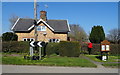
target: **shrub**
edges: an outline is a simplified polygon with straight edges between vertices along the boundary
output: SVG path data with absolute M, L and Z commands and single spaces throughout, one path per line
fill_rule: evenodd
M 17 41 L 18 40 L 18 36 L 14 33 L 10 32 L 5 32 L 7 33 L 3 33 L 2 36 L 2 41 Z
M 24 53 L 29 52 L 29 42 L 20 42 L 16 41 L 13 41 L 9 42 L 2 42 L 2 52 L 6 52 L 13 53 L 11 52 L 20 53 Z
M 59 52 L 59 43 L 48 43 L 46 47 L 46 55 L 50 56 L 52 54 L 57 54 L 58 56 Z
M 119 48 L 120 50 L 120 44 L 111 44 L 110 47 L 110 54 L 114 55 L 119 54 L 120 54 Z
M 60 45 L 59 50 L 60 56 L 64 56 L 73 57 L 78 57 L 80 53 L 80 48 L 79 44 L 80 46 L 79 42 L 74 42 L 62 41 L 61 43 L 60 41 L 59 47 Z

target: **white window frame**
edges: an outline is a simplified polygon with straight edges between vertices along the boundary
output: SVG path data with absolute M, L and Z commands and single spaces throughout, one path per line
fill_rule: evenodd
M 24 40 L 28 41 L 28 39 L 30 39 L 31 42 L 32 40 L 33 39 L 34 42 L 36 40 L 34 38 L 27 38 L 23 38 L 23 42 Z
M 53 39 L 49 39 L 49 43 L 50 41 L 51 40 L 51 42 L 58 42 L 59 44 L 60 40 L 61 39 L 55 39 L 55 41 L 53 41 Z
M 39 26 L 37 27 L 37 31 L 42 31 L 46 31 L 46 26 Z M 39 30 L 38 29 L 39 27 L 41 29 Z
M 23 42 L 25 39 L 27 42 L 27 38 L 23 38 Z
M 33 39 L 34 42 L 35 40 L 36 39 L 32 38 L 30 38 L 30 41 L 32 41 L 32 39 Z

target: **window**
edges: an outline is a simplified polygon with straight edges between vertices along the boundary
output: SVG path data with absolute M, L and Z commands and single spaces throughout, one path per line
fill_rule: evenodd
M 34 38 L 23 38 L 23 41 L 34 41 Z
M 30 41 L 30 38 L 28 38 L 27 41 Z
M 31 38 L 31 41 L 33 41 L 35 40 Z
M 34 38 L 30 38 L 30 41 L 34 41 Z
M 49 42 L 60 42 L 60 39 L 49 39 Z
M 37 31 L 46 31 L 46 26 L 38 26 L 37 29 Z
M 27 41 L 27 39 L 25 38 L 23 38 L 23 41 Z

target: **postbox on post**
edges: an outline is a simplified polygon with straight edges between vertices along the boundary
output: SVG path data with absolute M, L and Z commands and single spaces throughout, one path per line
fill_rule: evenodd
M 106 61 L 108 58 L 108 53 L 110 50 L 110 42 L 109 42 L 106 40 L 105 40 L 101 42 L 101 56 L 103 61 Z

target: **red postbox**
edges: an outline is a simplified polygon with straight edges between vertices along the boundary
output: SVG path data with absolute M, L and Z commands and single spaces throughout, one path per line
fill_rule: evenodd
M 88 44 L 88 48 L 89 56 L 91 54 L 91 50 L 93 47 L 91 42 L 89 43 Z

